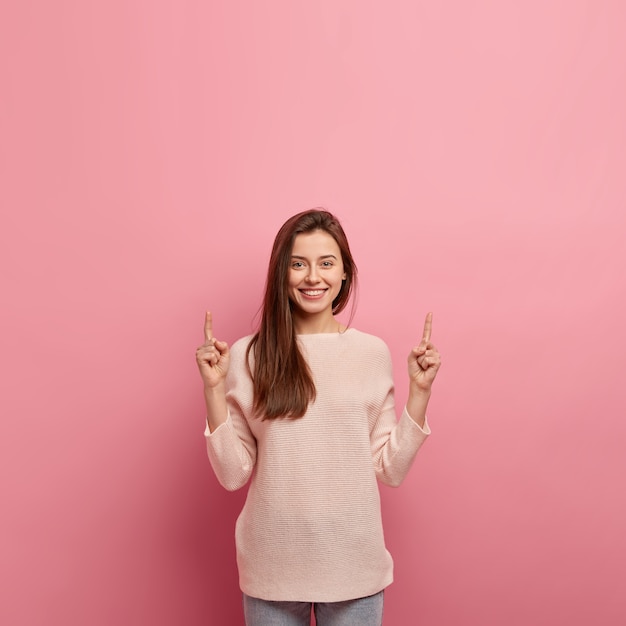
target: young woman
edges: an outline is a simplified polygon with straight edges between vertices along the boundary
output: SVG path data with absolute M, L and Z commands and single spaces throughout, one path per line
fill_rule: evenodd
M 382 339 L 342 325 L 334 316 L 345 308 L 355 285 L 357 271 L 343 229 L 335 216 L 323 210 L 308 210 L 289 219 L 277 234 L 271 254 L 259 332 L 230 346 L 214 337 L 211 313 L 206 314 L 204 343 L 195 353 L 203 382 L 207 414 L 206 440 L 209 459 L 221 484 L 228 490 L 238 489 L 251 480 L 245 504 L 236 524 L 237 559 L 247 625 L 309 625 L 312 606 L 319 626 L 342 625 L 377 626 L 382 623 L 383 589 L 392 582 L 392 558 L 385 548 L 377 480 L 396 487 L 405 477 L 421 444 L 430 432 L 425 416 L 432 385 L 440 365 L 440 355 L 431 341 L 432 314 L 427 314 L 422 340 L 408 355 L 409 396 L 398 421 L 395 410 L 390 352 Z

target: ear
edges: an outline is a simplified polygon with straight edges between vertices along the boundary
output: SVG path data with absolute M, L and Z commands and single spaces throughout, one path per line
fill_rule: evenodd
M 347 278 L 347 274 L 345 273 L 344 273 L 342 279 L 344 282 Z

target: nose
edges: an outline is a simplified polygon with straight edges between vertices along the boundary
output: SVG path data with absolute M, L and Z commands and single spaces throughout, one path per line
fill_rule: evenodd
M 319 282 L 320 279 L 315 266 L 311 266 L 308 272 L 306 279 L 308 283 L 313 284 Z

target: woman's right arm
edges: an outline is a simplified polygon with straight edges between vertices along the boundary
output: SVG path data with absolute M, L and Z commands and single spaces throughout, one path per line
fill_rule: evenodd
M 246 416 L 251 410 L 253 396 L 252 383 L 245 365 L 245 346 L 240 342 L 234 345 L 232 355 L 226 342 L 216 340 L 213 335 L 211 312 L 207 312 L 204 331 L 205 343 L 197 349 L 196 358 L 203 384 L 207 418 L 207 426 L 205 430 L 208 457 L 219 481 L 226 489 L 233 490 L 243 487 L 251 476 L 256 460 L 256 440 L 249 427 Z

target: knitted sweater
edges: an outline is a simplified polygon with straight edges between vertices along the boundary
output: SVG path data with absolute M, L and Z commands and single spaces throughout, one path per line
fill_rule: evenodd
M 241 590 L 251 596 L 267 600 L 323 602 L 343 601 L 375 594 L 393 582 L 393 562 L 384 542 L 377 478 L 382 482 L 396 487 L 405 477 L 418 450 L 430 431 L 427 423 L 422 430 L 404 410 L 398 422 L 395 414 L 391 360 L 388 348 L 381 339 L 350 328 L 342 333 L 298 335 L 298 340 L 313 376 L 318 395 L 302 418 L 262 420 L 252 415 L 253 387 L 244 359 L 250 337 L 239 340 L 231 348 L 231 362 L 226 382 L 229 413 L 227 420 L 211 433 L 206 427 L 205 434 L 209 459 L 220 483 L 230 491 L 244 486 L 251 477 L 246 502 L 236 524 L 236 547 Z

